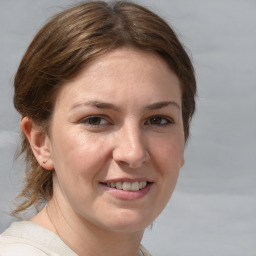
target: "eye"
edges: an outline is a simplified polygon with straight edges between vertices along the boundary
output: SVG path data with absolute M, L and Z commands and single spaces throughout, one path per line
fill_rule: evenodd
M 91 126 L 101 126 L 105 125 L 109 123 L 107 120 L 102 117 L 98 116 L 89 116 L 85 118 L 83 118 L 80 122 L 80 123 L 85 124 Z
M 155 116 L 151 117 L 147 120 L 145 124 L 148 125 L 164 126 L 166 125 L 173 124 L 174 122 L 173 120 L 167 117 L 159 116 Z

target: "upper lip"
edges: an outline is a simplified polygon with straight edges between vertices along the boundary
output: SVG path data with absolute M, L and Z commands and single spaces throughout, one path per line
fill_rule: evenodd
M 101 181 L 101 183 L 105 183 L 118 182 L 140 182 L 144 181 L 149 182 L 154 182 L 150 179 L 146 178 L 116 178 L 112 179 L 109 179 Z

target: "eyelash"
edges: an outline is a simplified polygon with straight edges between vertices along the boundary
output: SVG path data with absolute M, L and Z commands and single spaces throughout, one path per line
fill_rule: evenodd
M 89 116 L 79 121 L 79 123 L 87 125 L 94 128 L 98 128 L 103 127 L 106 125 L 110 125 L 113 124 L 104 117 L 95 115 L 96 116 Z M 168 126 L 174 124 L 174 120 L 169 117 L 164 116 L 160 116 L 156 115 L 156 116 L 149 117 L 144 123 L 144 125 L 151 125 L 155 127 L 163 127 Z M 101 124 L 102 120 L 105 123 Z M 151 122 L 157 122 L 155 123 L 149 123 Z M 165 121 L 164 122 L 164 123 L 161 122 Z M 91 123 L 94 122 L 96 123 Z
M 106 120 L 107 119 L 101 116 L 96 116 L 96 115 L 94 116 L 89 116 L 85 118 L 82 119 L 79 123 L 80 123 L 93 127 L 97 128 L 98 127 L 110 124 L 110 122 Z M 89 123 L 92 121 L 104 121 L 104 124 L 95 124 Z
M 153 116 L 149 118 L 148 119 L 145 123 L 146 125 L 150 125 L 162 127 L 174 124 L 174 120 L 168 117 L 164 116 Z M 158 123 L 154 124 L 150 123 L 152 124 L 147 124 L 148 122 L 153 121 L 153 120 L 159 122 L 160 120 L 160 124 Z M 161 124 L 162 121 L 166 122 Z

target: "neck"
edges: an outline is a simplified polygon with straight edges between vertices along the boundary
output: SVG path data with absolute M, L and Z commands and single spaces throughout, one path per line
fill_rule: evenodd
M 108 255 L 129 256 L 138 256 L 138 252 L 141 239 L 142 239 L 143 231 L 129 232 L 114 232 L 95 225 L 77 214 L 64 215 L 64 211 L 62 211 L 56 200 L 52 199 L 44 210 L 36 217 L 31 220 L 49 229 L 60 237 L 74 252 L 80 256 L 104 256 Z

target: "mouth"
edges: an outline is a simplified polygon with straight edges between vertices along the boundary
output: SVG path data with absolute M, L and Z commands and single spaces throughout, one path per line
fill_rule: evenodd
M 120 199 L 125 200 L 136 200 L 141 198 L 145 196 L 150 190 L 153 183 L 154 182 L 144 181 L 146 180 L 140 181 L 123 181 L 117 180 L 119 181 L 112 181 L 100 182 L 101 185 L 104 186 L 107 191 L 114 196 Z
M 144 181 L 138 181 L 130 182 L 126 181 L 122 182 L 123 181 L 116 181 L 118 182 L 113 182 L 101 183 L 108 187 L 126 191 L 138 191 L 145 188 L 149 183 L 150 182 Z
M 142 181 L 114 181 L 100 182 L 100 184 L 110 188 L 126 191 L 134 191 L 134 192 L 142 190 L 147 187 L 147 186 L 152 184 L 154 182 L 145 181 L 146 180 Z

